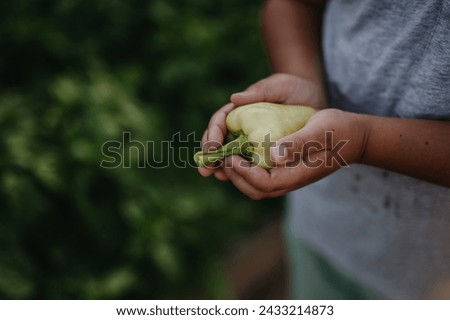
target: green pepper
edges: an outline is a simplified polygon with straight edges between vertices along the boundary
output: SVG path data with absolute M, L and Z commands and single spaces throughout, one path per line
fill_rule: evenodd
M 301 129 L 315 112 L 314 108 L 296 105 L 286 105 L 264 102 L 260 102 L 238 107 L 230 112 L 226 118 L 226 125 L 231 135 L 234 139 L 216 150 L 212 151 L 203 151 L 197 152 L 194 156 L 194 160 L 199 167 L 214 163 L 219 160 L 231 155 L 240 155 L 247 158 L 260 167 L 268 169 L 273 167 L 273 163 L 270 159 L 270 147 L 278 140 Z

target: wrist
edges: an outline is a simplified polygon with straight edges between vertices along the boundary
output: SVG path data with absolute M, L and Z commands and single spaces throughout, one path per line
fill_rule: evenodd
M 372 130 L 372 120 L 371 122 L 372 117 L 368 115 L 362 114 L 356 114 L 356 121 L 358 128 L 360 142 L 359 143 L 360 147 L 359 148 L 359 154 L 358 154 L 355 162 L 358 163 L 367 164 L 367 156 L 368 152 L 367 151 Z

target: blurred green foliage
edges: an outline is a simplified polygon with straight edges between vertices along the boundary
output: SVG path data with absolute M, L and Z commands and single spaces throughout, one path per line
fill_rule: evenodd
M 267 216 L 279 210 L 280 200 L 251 202 L 229 185 L 200 177 L 195 169 L 170 167 L 165 169 L 138 168 L 139 158 L 135 156 L 131 168 L 104 169 L 99 166 L 102 159 L 101 145 L 109 140 L 122 140 L 122 132 L 131 132 L 134 140 L 159 142 L 171 139 L 177 131 L 182 136 L 194 132 L 199 140 L 212 112 L 227 102 L 230 94 L 267 75 L 268 69 L 259 33 L 259 8 L 262 1 L 150 0 L 1 0 L 0 5 L 0 262 L 0 298 L 13 299 L 127 299 L 230 298 L 219 262 L 230 243 L 259 224 Z M 162 159 L 172 156 L 160 148 L 155 148 L 155 158 Z M 191 157 L 198 145 L 190 141 L 191 152 L 183 157 Z

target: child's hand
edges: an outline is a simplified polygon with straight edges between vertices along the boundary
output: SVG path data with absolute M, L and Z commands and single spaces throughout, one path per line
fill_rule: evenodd
M 269 102 L 285 104 L 301 104 L 316 108 L 317 109 L 321 109 L 327 106 L 326 95 L 323 87 L 302 78 L 287 74 L 274 74 L 255 83 L 242 92 L 236 93 L 231 96 L 231 102 L 237 106 L 257 102 Z
M 318 112 L 312 117 L 304 128 L 278 141 L 275 147 L 271 148 L 271 157 L 277 166 L 269 170 L 266 170 L 253 165 L 239 156 L 227 157 L 222 167 L 224 175 L 241 191 L 252 199 L 281 196 L 290 191 L 304 186 L 320 179 L 335 171 L 342 166 L 359 161 L 363 155 L 367 133 L 359 119 L 359 115 L 334 109 L 326 109 Z

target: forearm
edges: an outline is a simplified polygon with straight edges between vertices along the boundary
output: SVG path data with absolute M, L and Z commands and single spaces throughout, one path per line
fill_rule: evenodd
M 450 144 L 449 140 L 450 134 L 450 122 L 413 119 L 408 119 L 390 118 L 366 115 L 361 115 L 360 118 L 364 127 L 366 128 L 366 142 L 361 162 L 370 165 L 382 168 L 404 174 L 434 183 L 450 187 Z
M 308 80 L 318 85 L 323 86 L 323 78 L 322 61 L 320 41 L 321 35 L 322 7 L 318 4 L 313 4 L 307 1 L 289 0 L 268 0 L 265 5 L 262 14 L 263 33 L 272 68 L 274 72 L 292 74 Z

